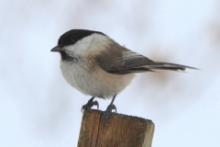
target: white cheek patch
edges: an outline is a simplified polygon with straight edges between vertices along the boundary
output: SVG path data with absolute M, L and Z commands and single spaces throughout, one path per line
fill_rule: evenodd
M 90 54 L 97 54 L 101 51 L 105 49 L 105 45 L 106 46 L 112 41 L 109 38 L 100 34 L 94 34 L 77 41 L 74 45 L 70 45 L 65 47 L 68 54 L 76 56 L 82 56 Z

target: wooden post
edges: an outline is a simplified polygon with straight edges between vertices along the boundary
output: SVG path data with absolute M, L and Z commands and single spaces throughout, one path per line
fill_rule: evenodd
M 114 113 L 110 113 L 109 118 L 104 115 L 105 112 L 97 110 L 88 110 L 90 111 L 85 111 L 83 117 L 82 121 L 80 134 L 78 143 L 78 147 L 151 147 L 154 129 L 154 125 L 152 121 L 141 118 Z

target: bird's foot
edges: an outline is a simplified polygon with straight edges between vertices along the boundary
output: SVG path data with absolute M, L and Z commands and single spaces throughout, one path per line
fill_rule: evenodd
M 93 102 L 94 98 L 91 98 L 86 104 L 82 106 L 82 110 L 84 111 L 89 110 L 91 110 L 94 105 L 95 107 L 96 105 L 97 109 L 99 109 L 99 105 L 98 101 L 94 101 Z
M 107 108 L 105 112 L 109 112 L 109 113 L 113 112 L 117 112 L 117 109 L 115 105 L 114 104 L 110 104 Z
M 104 119 L 108 120 L 107 119 L 109 118 L 110 118 L 110 117 L 113 112 L 117 113 L 117 109 L 115 105 L 114 104 L 110 104 L 107 108 L 104 113 Z

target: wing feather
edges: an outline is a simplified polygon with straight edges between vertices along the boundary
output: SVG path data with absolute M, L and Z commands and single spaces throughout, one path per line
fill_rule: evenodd
M 111 46 L 110 44 L 108 49 L 103 51 L 97 56 L 96 57 L 96 61 L 99 66 L 104 70 L 107 72 L 115 74 L 125 74 L 142 72 L 158 70 L 171 70 L 175 71 L 182 70 L 186 70 L 187 68 L 192 69 L 198 69 L 193 67 L 173 63 L 163 62 L 155 62 L 144 56 L 130 50 L 117 44 L 112 44 Z
M 116 45 L 111 45 L 108 49 L 100 53 L 96 58 L 96 60 L 100 67 L 106 71 L 110 73 L 119 74 L 125 74 L 138 72 L 151 71 L 150 69 L 144 67 L 145 65 L 152 64 L 153 62 L 153 61 L 142 55 L 138 54 L 119 45 L 115 46 Z

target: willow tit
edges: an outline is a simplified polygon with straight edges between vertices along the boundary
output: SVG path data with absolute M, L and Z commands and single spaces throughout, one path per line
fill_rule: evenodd
M 92 97 L 87 104 L 82 107 L 84 109 L 91 109 L 92 106 L 97 105 L 98 108 L 98 102 L 93 100 L 95 97 L 102 98 L 112 98 L 110 105 L 107 107 L 106 111 L 110 112 L 117 109 L 113 103 L 117 94 L 119 94 L 131 81 L 136 73 L 146 72 L 150 71 L 161 70 L 171 70 L 175 71 L 180 70 L 184 70 L 187 68 L 194 68 L 187 66 L 178 64 L 163 62 L 156 62 L 140 54 L 134 52 L 119 44 L 112 39 L 107 35 L 103 33 L 98 31 L 79 29 L 74 29 L 65 33 L 59 38 L 57 46 L 50 50 L 54 52 L 59 52 L 61 56 L 61 64 L 60 64 L 63 76 L 68 83 L 83 93 Z

